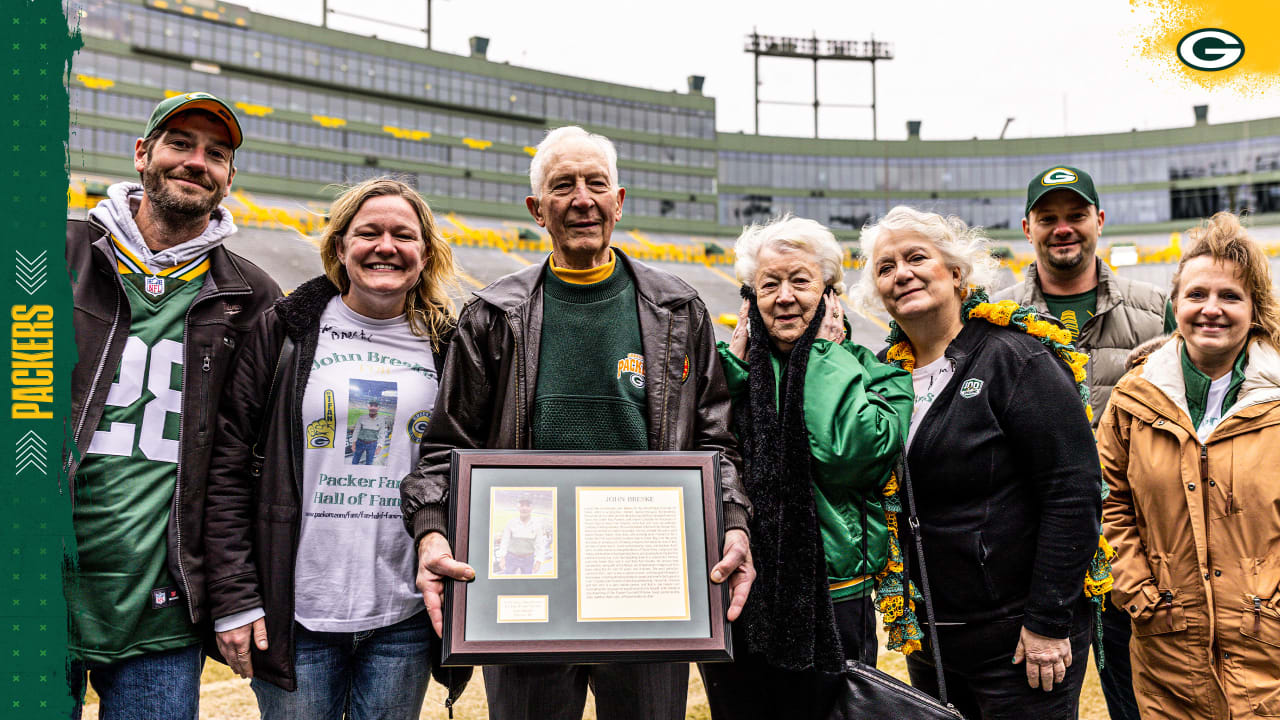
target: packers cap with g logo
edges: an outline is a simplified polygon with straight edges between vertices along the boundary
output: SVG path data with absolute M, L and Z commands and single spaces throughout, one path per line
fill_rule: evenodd
M 1029 216 L 1030 211 L 1039 199 L 1049 192 L 1060 189 L 1069 189 L 1080 195 L 1089 203 L 1099 207 L 1099 199 L 1091 176 L 1082 170 L 1070 166 L 1058 165 L 1037 173 L 1030 182 L 1027 189 L 1027 197 L 1024 216 Z
M 155 107 L 148 123 L 143 138 L 149 137 L 169 119 L 177 113 L 197 109 L 209 111 L 220 119 L 226 126 L 230 137 L 232 149 L 236 149 L 241 145 L 243 137 L 240 125 L 235 114 L 227 104 L 213 95 L 205 92 L 190 92 L 173 96 L 162 101 Z

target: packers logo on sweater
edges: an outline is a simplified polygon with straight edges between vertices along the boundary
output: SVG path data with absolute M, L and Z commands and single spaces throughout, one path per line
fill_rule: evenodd
M 628 355 L 617 362 L 617 379 L 621 379 L 625 374 L 630 382 L 637 388 L 645 388 L 644 365 L 644 359 L 642 355 L 635 353 L 629 353 Z

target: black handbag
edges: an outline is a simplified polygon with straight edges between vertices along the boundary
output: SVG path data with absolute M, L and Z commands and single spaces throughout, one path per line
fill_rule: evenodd
M 921 590 L 928 619 L 929 638 L 939 690 L 938 700 L 873 667 L 857 661 L 848 660 L 842 674 L 843 682 L 834 705 L 828 716 L 828 720 L 860 720 L 867 717 L 882 720 L 964 720 L 960 712 L 948 702 L 928 582 L 913 495 L 906 464 L 906 450 L 904 442 L 900 474 L 901 486 L 905 492 L 908 523 L 912 530 L 916 558 L 920 565 Z M 909 592 L 909 553 L 902 552 L 905 592 Z M 863 556 L 866 557 L 865 507 L 863 506 Z

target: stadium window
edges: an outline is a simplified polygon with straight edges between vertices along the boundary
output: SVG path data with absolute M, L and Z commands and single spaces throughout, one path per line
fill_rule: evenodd
M 646 131 L 655 134 L 670 134 L 669 131 L 662 130 L 664 118 L 669 122 L 670 118 L 668 114 L 656 109 L 651 109 L 646 111 Z
M 662 135 L 669 136 L 675 134 L 675 117 L 673 112 L 659 112 L 659 128 Z

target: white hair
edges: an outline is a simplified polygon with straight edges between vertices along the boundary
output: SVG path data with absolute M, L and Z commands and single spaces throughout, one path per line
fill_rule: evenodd
M 822 273 L 824 285 L 833 287 L 838 294 L 844 294 L 845 288 L 842 262 L 845 254 L 834 236 L 825 226 L 811 219 L 794 217 L 789 213 L 764 224 L 753 224 L 744 228 L 735 245 L 735 272 L 738 280 L 752 289 L 759 264 L 758 255 L 764 249 L 773 248 L 807 252 L 817 263 Z
M 997 277 L 998 261 L 991 256 L 988 241 L 980 227 L 971 227 L 956 216 L 945 216 L 900 205 L 893 208 L 877 222 L 864 227 L 860 237 L 864 266 L 856 291 L 857 299 L 864 308 L 875 310 L 883 310 L 883 303 L 876 285 L 876 264 L 877 246 L 885 239 L 897 233 L 917 234 L 929 240 L 940 252 L 948 269 L 959 269 L 961 284 L 966 294 L 970 289 L 991 287 Z
M 532 194 L 536 196 L 540 194 L 545 176 L 548 162 L 554 154 L 557 146 L 568 141 L 583 140 L 596 146 L 604 157 L 608 166 L 609 178 L 613 187 L 618 187 L 617 152 L 612 142 L 605 136 L 588 132 L 577 126 L 564 126 L 549 131 L 536 148 L 529 170 L 530 183 Z

